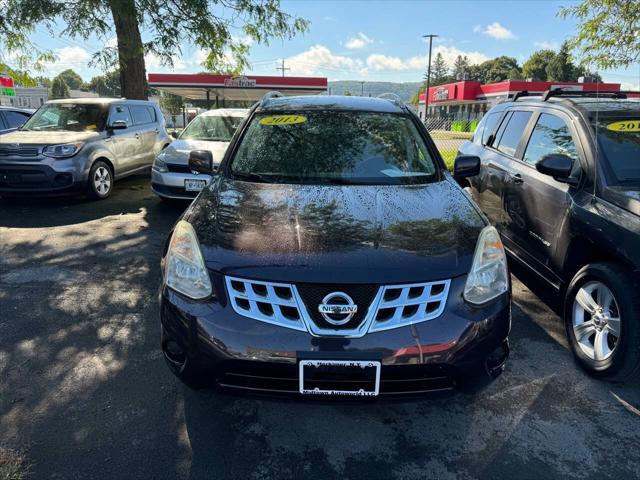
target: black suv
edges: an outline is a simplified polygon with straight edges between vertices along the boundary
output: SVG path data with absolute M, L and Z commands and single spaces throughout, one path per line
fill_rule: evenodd
M 640 365 L 640 299 L 638 295 L 640 263 L 640 102 L 619 93 L 581 93 L 555 90 L 538 97 L 518 93 L 514 100 L 499 104 L 488 112 L 478 126 L 473 139 L 462 146 L 459 154 L 481 157 L 480 175 L 463 180 L 473 197 L 500 233 L 509 256 L 532 271 L 564 298 L 563 314 L 568 340 L 579 363 L 592 373 L 614 379 L 625 379 L 637 372 Z
M 253 108 L 234 136 L 216 174 L 175 225 L 164 254 L 161 299 L 162 349 L 170 369 L 187 384 L 197 386 L 209 381 L 234 390 L 320 395 L 399 395 L 452 389 L 468 380 L 489 379 L 499 375 L 507 358 L 510 323 L 510 287 L 506 257 L 498 234 L 447 171 L 429 135 L 417 116 L 401 103 L 383 99 L 332 96 L 288 97 L 270 95 Z M 192 151 L 189 162 L 191 170 L 212 174 L 211 151 Z M 458 165 L 458 175 L 477 173 L 480 164 L 462 161 Z

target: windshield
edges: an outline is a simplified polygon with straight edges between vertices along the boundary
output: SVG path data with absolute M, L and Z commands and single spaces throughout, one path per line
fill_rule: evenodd
M 602 155 L 606 162 L 606 167 L 613 184 L 626 183 L 640 183 L 640 110 L 636 116 L 615 117 L 608 115 L 599 117 L 597 124 L 594 122 Z
M 252 120 L 231 164 L 232 173 L 238 178 L 252 176 L 253 180 L 283 183 L 330 183 L 385 184 L 424 183 L 433 180 L 437 170 L 423 139 L 409 116 L 397 114 L 364 112 L 324 111 L 281 114 L 259 114 Z
M 105 128 L 107 116 L 107 106 L 99 104 L 89 104 L 57 103 L 43 106 L 24 124 L 21 130 L 34 131 L 101 131 Z
M 229 142 L 238 127 L 241 123 L 244 117 L 240 116 L 214 116 L 200 115 L 193 120 L 180 135 L 180 139 L 191 140 L 222 141 Z

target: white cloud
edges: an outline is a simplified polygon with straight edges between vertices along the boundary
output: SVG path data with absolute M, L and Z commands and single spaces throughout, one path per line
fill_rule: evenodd
M 428 61 L 428 57 L 426 54 L 422 56 L 415 56 L 403 59 L 399 57 L 390 56 L 379 54 L 372 54 L 367 58 L 366 63 L 369 68 L 374 71 L 384 71 L 388 70 L 399 71 L 422 71 L 426 69 Z M 432 61 L 437 53 L 440 53 L 447 64 L 451 67 L 456 59 L 458 55 L 467 56 L 471 64 L 478 64 L 490 59 L 481 52 L 473 51 L 464 51 L 451 46 L 437 46 L 433 48 Z
M 517 39 L 517 36 L 511 31 L 506 28 L 496 21 L 488 25 L 484 29 L 482 26 L 478 25 L 472 30 L 476 33 L 482 33 L 495 39 L 500 40 L 504 40 Z
M 292 57 L 286 58 L 286 65 L 291 68 L 290 73 L 293 75 L 314 75 L 325 70 L 334 71 L 344 71 L 365 76 L 368 74 L 363 61 L 361 60 L 334 54 L 325 46 L 317 44 L 305 51 Z
M 556 51 L 559 50 L 560 46 L 558 42 L 550 41 L 534 41 L 533 44 L 536 47 L 540 49 L 544 49 Z
M 46 73 L 48 75 L 53 76 L 67 69 L 83 70 L 86 67 L 92 56 L 90 52 L 80 46 L 68 46 L 66 47 L 59 48 L 54 51 L 55 59 L 54 61 L 45 63 Z
M 360 49 L 372 43 L 373 43 L 373 39 L 370 38 L 360 31 L 357 36 L 349 39 L 344 46 L 348 49 Z
M 187 63 L 180 57 L 176 56 L 172 58 L 173 62 L 173 68 L 163 63 L 162 59 L 154 53 L 147 53 L 145 56 L 145 64 L 147 72 L 156 73 L 176 71 L 179 71 L 187 69 Z

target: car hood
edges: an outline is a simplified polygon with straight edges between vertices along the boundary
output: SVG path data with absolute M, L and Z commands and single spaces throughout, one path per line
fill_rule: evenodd
M 618 206 L 635 214 L 636 215 L 640 216 L 640 185 L 635 185 L 633 186 L 609 186 L 606 190 L 605 198 Z
M 81 132 L 59 131 L 26 131 L 18 130 L 5 134 L 0 137 L 0 144 L 27 144 L 48 145 L 79 142 L 86 141 L 100 137 L 100 134 L 96 132 Z
M 478 235 L 485 222 L 458 185 L 449 177 L 440 182 L 417 186 L 332 186 L 267 184 L 236 181 L 217 176 L 185 213 L 185 219 L 195 227 L 207 267 L 228 275 L 278 281 L 338 283 L 400 283 L 450 278 L 467 273 L 470 268 Z
M 164 151 L 164 160 L 171 163 L 188 165 L 188 161 L 189 153 L 194 150 L 207 150 L 211 152 L 213 157 L 213 161 L 216 165 L 220 163 L 224 155 L 229 142 L 178 139 L 172 142 Z

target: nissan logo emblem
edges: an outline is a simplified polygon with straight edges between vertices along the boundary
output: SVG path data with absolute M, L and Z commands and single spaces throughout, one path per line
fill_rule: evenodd
M 343 292 L 334 292 L 325 296 L 318 308 L 318 310 L 324 319 L 330 324 L 338 326 L 348 323 L 357 311 L 357 305 L 355 304 L 350 296 Z

